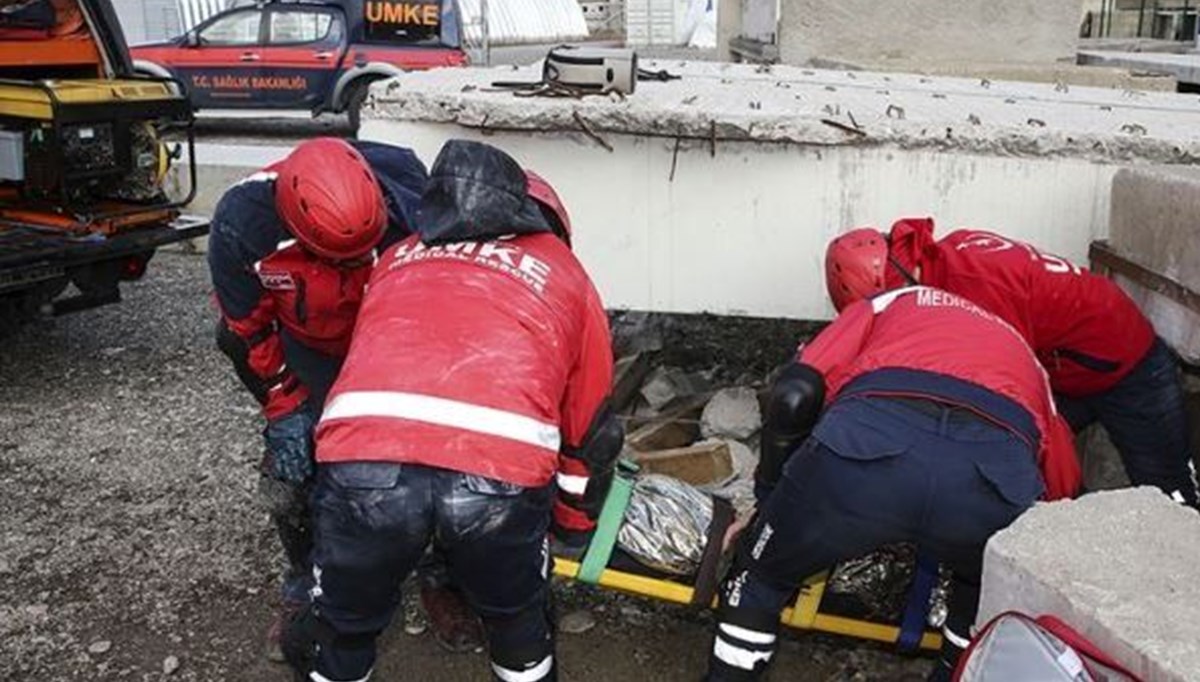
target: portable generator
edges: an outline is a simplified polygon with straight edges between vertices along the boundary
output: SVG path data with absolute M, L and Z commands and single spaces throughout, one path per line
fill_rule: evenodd
M 165 142 L 168 136 L 184 131 L 190 152 L 194 150 L 192 106 L 176 83 L 167 79 L 0 80 L 0 186 L 8 191 L 0 194 L 0 207 L 15 193 L 23 205 L 97 220 L 118 213 L 132 213 L 152 207 L 169 208 L 186 203 L 194 192 L 194 168 L 192 188 L 186 201 L 171 202 L 163 190 L 163 181 L 173 158 L 182 150 Z M 194 163 L 194 152 L 188 157 Z

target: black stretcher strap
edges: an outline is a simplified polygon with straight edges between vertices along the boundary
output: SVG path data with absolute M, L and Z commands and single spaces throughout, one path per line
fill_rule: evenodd
M 720 584 L 719 572 L 723 556 L 722 546 L 726 532 L 735 520 L 736 513 L 731 503 L 723 498 L 713 497 L 713 518 L 709 527 L 707 541 L 696 576 L 692 605 L 710 606 Z

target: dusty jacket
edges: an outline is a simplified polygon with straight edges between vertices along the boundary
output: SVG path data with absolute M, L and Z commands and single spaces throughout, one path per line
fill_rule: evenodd
M 1053 255 L 1043 253 L 1027 244 L 983 230 L 958 230 L 935 243 L 932 220 L 901 220 L 892 228 L 892 252 L 903 265 L 920 268 L 920 283 L 961 295 L 1005 320 L 1024 336 L 1049 374 L 1054 391 L 1074 398 L 1107 391 L 1128 374 L 1148 353 L 1154 340 L 1154 329 L 1132 300 L 1115 283 Z M 901 285 L 897 278 L 890 284 Z
M 451 148 L 435 164 L 416 224 L 420 236 L 409 238 L 384 253 L 370 281 L 350 351 L 317 430 L 317 461 L 392 461 L 419 464 L 468 473 L 528 487 L 544 487 L 558 474 L 559 487 L 582 492 L 588 470 L 568 455 L 583 445 L 592 423 L 610 393 L 612 377 L 611 341 L 605 311 L 587 274 L 566 245 L 553 234 L 535 204 L 526 196 L 523 170 L 476 149 L 457 156 Z M 578 529 L 591 523 L 577 517 L 568 524 Z
M 810 344 L 801 348 L 797 360 L 818 369 L 825 378 L 827 403 L 852 394 L 927 398 L 967 408 L 1009 430 L 1028 443 L 1037 456 L 1045 484 L 1045 498 L 1050 500 L 1076 495 L 1082 482 L 1070 429 L 1056 411 L 1046 376 L 1022 338 L 1002 320 L 963 298 L 929 287 L 908 287 L 853 304 Z
M 332 264 L 304 250 L 287 231 L 276 210 L 274 193 L 275 167 L 269 167 L 232 186 L 223 195 L 213 215 L 208 258 L 216 298 L 227 326 L 249 345 L 249 367 L 260 379 L 278 388 L 270 392 L 263 410 L 270 419 L 293 411 L 307 396 L 306 388 L 288 380 L 280 336 L 283 329 L 302 344 L 329 356 L 342 357 L 347 351 L 364 288 L 371 271 L 373 256 L 352 264 Z M 383 191 L 390 223 L 381 248 L 411 234 L 410 223 L 427 176 L 425 167 L 410 150 L 380 144 L 357 142 L 353 143 L 369 162 Z

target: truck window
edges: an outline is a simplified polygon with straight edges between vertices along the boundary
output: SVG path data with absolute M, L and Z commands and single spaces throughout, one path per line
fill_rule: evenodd
M 202 43 L 208 45 L 251 45 L 259 43 L 262 14 L 260 10 L 254 9 L 231 13 L 217 19 L 212 23 L 200 31 L 199 37 Z
M 323 12 L 283 11 L 273 11 L 270 16 L 268 40 L 269 44 L 289 44 L 318 42 L 327 39 L 334 19 L 331 14 Z

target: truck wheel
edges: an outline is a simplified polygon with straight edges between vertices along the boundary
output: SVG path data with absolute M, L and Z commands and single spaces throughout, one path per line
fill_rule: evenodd
M 361 121 L 361 109 L 369 93 L 370 81 L 360 81 L 351 85 L 348 93 L 346 97 L 346 110 L 353 133 L 357 137 Z

